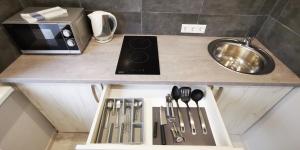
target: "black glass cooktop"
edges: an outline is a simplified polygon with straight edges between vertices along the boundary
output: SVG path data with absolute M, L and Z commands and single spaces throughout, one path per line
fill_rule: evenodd
M 155 75 L 160 75 L 159 60 L 158 54 L 157 37 L 155 36 L 125 36 L 123 42 L 116 70 L 116 74 L 134 74 Z

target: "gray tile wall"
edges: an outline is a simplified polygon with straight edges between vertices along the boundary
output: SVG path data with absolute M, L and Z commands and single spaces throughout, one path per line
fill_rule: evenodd
M 192 23 L 207 24 L 207 32 L 204 34 L 197 34 L 196 35 L 211 36 L 244 36 L 248 34 L 255 35 L 266 19 L 269 13 L 277 0 L 22 0 L 23 7 L 30 6 L 53 6 L 57 5 L 64 6 L 80 6 L 85 8 L 88 12 L 96 10 L 104 10 L 112 12 L 118 17 L 119 25 L 116 33 L 160 34 L 180 34 L 181 24 Z M 185 34 L 186 35 L 194 35 L 196 34 Z
M 288 66 L 292 70 L 299 76 L 300 76 L 300 0 L 278 0 L 278 1 L 266 22 L 264 24 L 261 29 L 257 35 L 257 38 L 265 45 L 272 50 L 272 52 Z
M 1 72 L 11 63 L 17 58 L 20 54 L 16 47 L 15 48 L 14 44 L 8 36 L 6 32 L 6 31 L 2 25 L 0 25 L 0 72 Z M 18 11 L 22 9 L 22 8 L 18 0 L 1 0 L 0 3 L 0 22 L 3 22 L 4 20 Z

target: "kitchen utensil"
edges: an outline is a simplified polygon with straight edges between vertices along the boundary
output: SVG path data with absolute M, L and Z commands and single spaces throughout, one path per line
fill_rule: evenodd
M 174 113 L 172 101 L 172 98 L 169 93 L 166 97 L 167 107 L 167 116 L 166 116 L 169 123 L 170 123 L 169 126 L 171 123 L 171 127 L 170 129 L 173 136 L 173 140 L 174 139 L 176 143 L 180 143 L 180 142 L 184 141 L 184 139 L 182 135 L 178 130 L 175 124 L 175 120 L 176 120 Z
M 112 139 L 113 131 L 114 123 L 111 123 L 110 128 L 109 126 L 108 134 L 106 135 L 108 135 L 107 139 L 107 143 L 112 143 Z
M 124 133 L 125 131 L 128 136 L 129 136 L 128 138 L 128 142 L 130 142 L 131 136 L 130 138 L 131 132 L 130 134 L 131 130 L 131 104 L 127 102 L 124 104 L 126 104 L 125 111 L 125 122 Z
M 112 101 L 114 102 L 113 105 L 112 112 L 113 117 L 114 116 L 116 112 L 116 106 L 117 100 Z
M 172 98 L 176 101 L 177 107 L 178 118 L 179 118 L 180 131 L 183 133 L 185 132 L 185 128 L 182 116 L 182 113 L 181 113 L 179 105 L 178 100 L 181 96 L 181 94 L 179 88 L 177 86 L 173 86 L 171 94 Z
M 207 134 L 207 130 L 205 121 L 201 110 L 199 107 L 198 102 L 202 99 L 204 95 L 203 91 L 199 90 L 200 89 L 196 89 L 192 91 L 191 96 L 192 100 L 196 103 L 197 107 L 197 109 L 201 125 L 202 131 L 202 133 L 206 135 Z
M 141 120 L 141 114 L 140 110 L 142 106 L 142 101 L 134 101 L 134 111 L 135 109 L 134 116 L 134 121 L 136 121 L 140 122 Z
M 169 118 L 174 118 L 175 119 L 174 111 L 173 107 L 172 98 L 170 94 L 169 93 L 166 97 L 167 107 L 167 113 Z
M 111 111 L 113 107 L 113 102 L 114 104 L 113 100 L 109 100 L 107 103 L 107 109 L 106 107 L 107 112 L 105 124 L 104 128 L 107 128 L 108 126 L 109 121 L 110 119 Z
M 95 11 L 87 15 L 90 18 L 92 26 L 93 33 L 96 40 L 101 43 L 105 43 L 110 41 L 111 40 L 112 40 L 115 30 L 116 32 L 117 25 L 117 21 L 116 17 L 112 14 L 108 12 L 102 11 Z M 112 22 L 112 26 L 111 28 L 110 19 Z
M 121 100 L 116 100 L 116 107 L 115 105 L 116 111 L 116 119 L 115 128 L 118 128 L 119 127 L 119 123 L 120 119 L 119 116 L 121 105 L 122 105 Z
M 120 134 L 119 139 L 119 143 L 123 143 L 124 131 L 124 122 L 121 123 Z
M 161 139 L 161 143 L 162 145 L 166 145 L 166 140 L 165 131 L 165 127 L 164 127 L 167 123 L 166 115 L 165 110 L 163 107 L 160 107 L 160 125 Z
M 154 122 L 153 131 L 153 138 L 156 138 L 157 136 L 157 130 L 158 122 Z
M 125 101 L 122 101 L 122 106 L 121 106 L 119 111 L 121 111 L 119 113 L 123 114 L 122 117 L 121 116 L 119 120 L 121 121 L 118 123 L 121 123 L 121 127 L 119 129 L 119 140 L 118 138 L 119 143 L 123 143 L 124 132 L 124 128 L 125 124 L 124 126 L 125 120 L 124 118 L 125 114 L 125 105 L 126 105 Z
M 190 109 L 188 102 L 190 101 L 191 95 L 191 88 L 189 87 L 181 87 L 180 90 L 181 95 L 181 99 L 187 106 L 187 114 L 190 124 L 192 134 L 195 135 L 197 134 L 195 126 L 195 123 L 191 112 Z
M 184 141 L 184 139 L 181 133 L 178 131 L 176 126 L 174 122 L 172 122 L 172 127 L 170 129 L 172 133 L 173 137 L 173 140 L 174 138 L 176 143 L 180 143 Z

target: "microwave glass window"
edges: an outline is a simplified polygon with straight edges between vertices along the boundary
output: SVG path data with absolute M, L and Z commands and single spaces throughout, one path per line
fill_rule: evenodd
M 68 48 L 61 32 L 61 26 L 63 25 L 51 24 L 6 24 L 5 26 L 8 31 L 19 47 L 23 50 L 68 50 Z
M 33 33 L 36 39 L 44 39 L 51 40 L 55 39 L 55 37 L 51 30 L 49 29 L 33 29 Z

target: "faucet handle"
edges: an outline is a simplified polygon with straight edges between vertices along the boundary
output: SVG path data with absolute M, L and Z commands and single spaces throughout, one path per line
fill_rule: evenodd
M 249 36 L 245 38 L 241 41 L 244 42 L 244 45 L 249 46 L 250 45 L 253 38 Z

